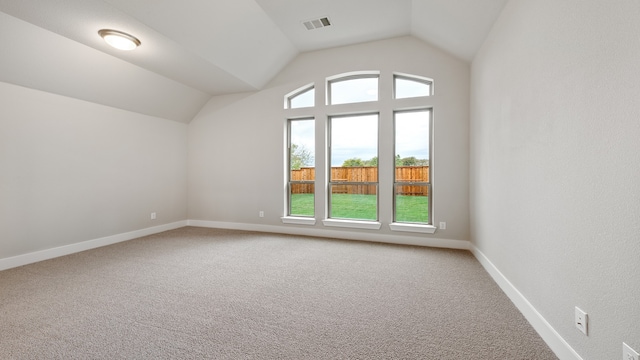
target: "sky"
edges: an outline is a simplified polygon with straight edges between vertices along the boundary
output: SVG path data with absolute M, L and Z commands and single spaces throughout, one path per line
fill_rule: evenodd
M 357 158 L 368 160 L 378 155 L 378 114 L 364 115 L 332 118 L 331 123 L 331 156 L 332 166 L 341 166 L 346 159 Z M 395 155 L 400 155 L 401 158 L 414 156 L 419 159 L 429 159 L 429 115 L 428 111 L 396 112 L 396 148 Z M 315 153 L 315 127 L 313 119 L 292 121 L 292 143 L 303 146 L 311 153 Z
M 378 155 L 378 114 L 333 118 L 331 124 L 331 139 L 332 143 L 331 156 L 331 166 L 341 166 L 346 159 L 357 158 L 368 160 Z M 394 155 L 398 155 L 402 158 L 413 156 L 419 159 L 429 159 L 429 115 L 428 111 L 397 112 L 395 121 L 396 127 L 396 138 L 395 142 L 396 150 Z
M 341 166 L 346 159 L 355 158 L 359 158 L 363 160 L 368 160 L 378 156 L 378 114 L 337 117 L 331 119 L 331 166 Z

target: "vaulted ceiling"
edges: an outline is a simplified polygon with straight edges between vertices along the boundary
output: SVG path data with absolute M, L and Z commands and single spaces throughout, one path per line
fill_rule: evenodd
M 461 59 L 471 61 L 507 0 L 179 0 L 0 0 L 0 48 L 4 48 L 0 61 L 0 81 L 6 82 L 187 123 L 211 95 L 259 90 L 298 54 L 304 52 L 406 35 L 412 35 Z M 143 43 L 136 51 L 124 52 L 110 48 L 96 33 L 101 28 L 111 28 L 134 34 Z M 332 25 L 310 31 L 304 26 L 304 22 L 326 16 Z

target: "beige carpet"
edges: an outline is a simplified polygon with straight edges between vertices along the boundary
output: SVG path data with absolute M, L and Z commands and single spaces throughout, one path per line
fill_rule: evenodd
M 102 248 L 0 272 L 0 359 L 518 359 L 557 359 L 547 346 L 469 252 L 247 232 L 188 227 Z

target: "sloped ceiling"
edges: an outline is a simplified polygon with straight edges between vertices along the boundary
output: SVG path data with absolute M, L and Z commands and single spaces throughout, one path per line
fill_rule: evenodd
M 0 75 L 2 81 L 186 123 L 190 120 L 211 96 L 259 90 L 300 52 L 316 50 L 405 35 L 412 35 L 467 61 L 471 61 L 507 0 L 156 0 L 0 0 Z M 112 28 L 130 33 L 141 39 L 142 45 L 134 51 L 124 52 L 109 48 L 96 33 L 101 28 Z M 302 22 L 319 17 L 328 17 L 332 25 L 308 31 Z

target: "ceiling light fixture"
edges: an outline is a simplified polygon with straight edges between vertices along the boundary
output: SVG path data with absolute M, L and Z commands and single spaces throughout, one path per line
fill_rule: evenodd
M 141 45 L 141 42 L 135 37 L 129 34 L 120 31 L 109 29 L 102 29 L 97 32 L 105 41 L 106 43 L 115 48 L 121 50 L 132 50 Z

